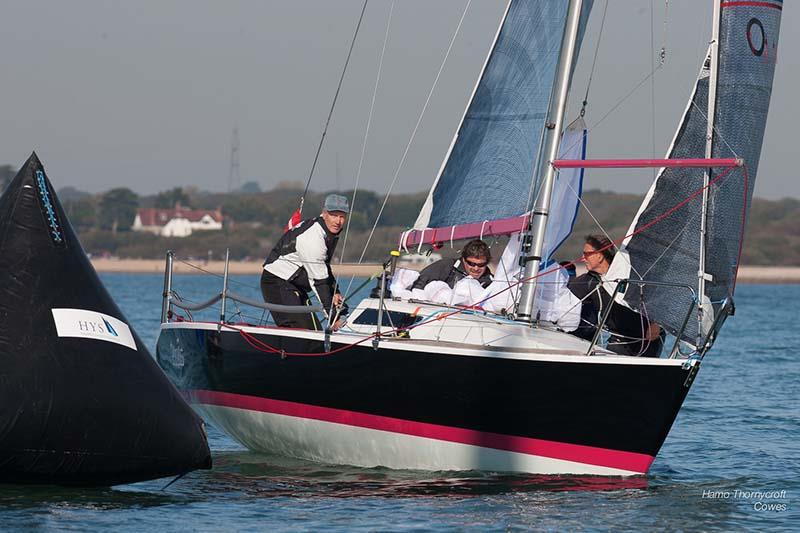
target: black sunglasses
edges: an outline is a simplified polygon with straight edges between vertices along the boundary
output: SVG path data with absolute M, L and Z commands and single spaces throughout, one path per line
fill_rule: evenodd
M 487 262 L 479 263 L 471 261 L 468 259 L 464 258 L 464 262 L 469 266 L 475 268 L 482 268 L 487 266 L 488 264 L 488 260 Z

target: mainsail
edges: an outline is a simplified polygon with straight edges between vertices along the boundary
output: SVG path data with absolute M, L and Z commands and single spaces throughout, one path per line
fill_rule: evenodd
M 561 0 L 511 0 L 477 86 L 440 172 L 414 226 L 417 231 L 432 228 L 449 228 L 477 223 L 483 235 L 494 233 L 490 227 L 481 227 L 485 222 L 514 219 L 523 216 L 529 208 L 530 195 L 535 193 L 537 184 L 532 183 L 559 55 L 569 2 Z M 584 1 L 581 16 L 581 36 L 593 1 Z M 515 232 L 524 228 L 521 217 L 514 227 Z
M 747 170 L 736 169 L 715 180 L 723 171 L 712 169 L 707 202 L 705 258 L 705 290 L 700 303 L 712 304 L 715 314 L 725 299 L 733 294 L 747 212 L 753 192 L 771 94 L 782 7 L 782 0 L 769 0 L 756 2 L 722 1 L 719 38 L 719 66 L 717 75 L 714 126 L 711 155 L 715 158 L 742 158 Z M 697 287 L 701 250 L 702 197 L 698 195 L 673 213 L 672 208 L 704 187 L 704 169 L 666 168 L 658 175 L 629 231 L 633 236 L 625 242 L 612 267 L 613 277 L 638 279 Z M 672 334 L 681 333 L 681 339 L 696 346 L 708 332 L 699 320 L 691 320 L 683 327 L 687 312 L 694 296 L 689 290 L 673 287 L 645 285 L 628 289 L 623 300 L 634 309 L 646 310 L 649 319 L 660 324 Z M 703 67 L 668 155 L 670 159 L 704 157 L 706 149 L 707 110 L 711 77 L 711 60 L 709 56 Z M 707 325 L 712 317 L 706 316 L 702 323 Z

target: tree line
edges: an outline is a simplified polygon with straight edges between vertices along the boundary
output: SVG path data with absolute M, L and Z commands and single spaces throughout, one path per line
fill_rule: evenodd
M 256 183 L 247 183 L 238 191 L 227 193 L 210 193 L 187 187 L 176 187 L 151 195 L 139 195 L 128 188 L 115 188 L 102 193 L 91 194 L 69 187 L 59 189 L 58 195 L 71 224 L 76 230 L 87 253 L 135 258 L 161 258 L 167 249 L 175 250 L 179 256 L 201 258 L 223 256 L 227 247 L 234 259 L 263 258 L 282 233 L 282 229 L 298 205 L 302 190 L 298 184 L 283 184 L 269 191 L 261 191 Z M 346 243 L 342 237 L 337 250 L 345 262 L 356 262 L 362 257 L 367 261 L 383 261 L 391 249 L 396 249 L 400 233 L 412 225 L 428 193 L 397 194 L 390 197 L 372 236 L 372 228 L 383 201 L 383 196 L 373 191 L 358 191 Z M 743 252 L 743 265 L 800 265 L 800 200 L 789 198 L 773 201 L 756 198 L 751 206 Z M 226 218 L 222 231 L 196 232 L 185 238 L 167 238 L 130 230 L 138 208 L 149 207 L 170 208 L 176 205 L 198 209 L 220 209 Z M 584 192 L 583 200 L 604 229 L 614 238 L 624 235 L 642 199 L 637 195 L 591 190 Z M 583 235 L 598 232 L 597 223 L 581 209 L 573 234 L 559 251 L 559 258 L 569 260 L 579 257 Z M 304 206 L 304 217 L 319 214 L 324 197 L 330 192 L 308 192 Z M 16 173 L 9 165 L 0 166 L 0 186 L 5 187 Z M 489 239 L 495 255 L 499 257 L 504 239 Z M 352 191 L 337 191 L 352 199 Z M 448 245 L 443 253 L 451 253 Z
M 58 194 L 67 216 L 78 233 L 85 249 L 92 254 L 147 258 L 162 257 L 166 249 L 172 249 L 181 256 L 203 258 L 209 255 L 220 257 L 227 248 L 235 259 L 263 257 L 280 235 L 287 221 L 298 205 L 302 190 L 293 184 L 284 185 L 269 191 L 261 191 L 249 184 L 238 191 L 229 193 L 210 193 L 191 188 L 176 187 L 153 195 L 139 195 L 127 188 L 118 188 L 92 195 L 69 187 L 59 190 Z M 186 238 L 165 238 L 147 233 L 130 231 L 138 208 L 173 208 L 177 203 L 186 208 L 210 210 L 220 209 L 225 218 L 223 231 L 198 231 Z M 414 221 L 425 198 L 425 193 L 395 195 L 388 200 L 363 260 L 378 260 L 395 247 L 399 234 Z M 345 261 L 358 261 L 384 199 L 373 191 L 359 191 L 356 196 L 355 207 L 351 217 L 347 244 L 342 238 L 338 253 L 345 252 Z M 309 192 L 306 196 L 303 215 L 309 217 L 319 214 L 324 197 L 330 192 Z M 337 191 L 352 199 L 353 191 Z

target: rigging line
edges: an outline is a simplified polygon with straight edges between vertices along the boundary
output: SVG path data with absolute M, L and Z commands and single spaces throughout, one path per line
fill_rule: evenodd
M 576 197 L 581 205 L 607 239 L 613 243 L 614 240 L 603 226 L 599 221 L 593 214 L 588 206 L 581 197 L 568 182 L 566 184 L 568 188 Z M 641 278 L 641 275 L 636 269 L 626 256 L 626 260 L 631 269 Z M 619 251 L 619 246 L 616 246 L 618 249 Z
M 733 171 L 733 170 L 738 167 L 732 166 L 726 168 L 705 185 L 691 194 L 680 202 L 653 220 L 647 223 L 624 237 L 620 242 L 636 234 L 640 233 L 665 219 L 673 213 L 680 209 L 688 203 L 720 180 L 722 180 Z
M 656 257 L 652 264 L 647 269 L 642 276 L 647 276 L 652 269 L 662 260 L 666 253 L 668 251 L 672 249 L 672 247 L 685 230 L 693 223 L 694 223 L 700 212 L 695 212 L 686 222 L 683 227 L 681 231 L 677 232 L 676 231 L 676 235 L 668 245 L 664 249 L 660 255 Z
M 588 99 L 599 52 L 608 8 L 608 0 L 606 0 L 604 7 L 597 43 L 595 49 L 592 65 L 589 76 L 580 114 L 581 118 L 585 113 L 585 109 L 588 103 Z
M 735 291 L 737 278 L 742 256 L 744 238 L 747 220 L 748 198 L 750 185 L 749 184 L 750 179 L 746 163 L 742 168 L 743 182 L 743 188 L 744 200 L 742 208 L 741 228 L 736 262 L 733 280 L 733 286 L 731 290 L 731 296 Z
M 464 20 L 467 12 L 472 0 L 467 0 L 460 19 L 451 39 L 446 52 L 416 123 L 394 175 L 380 209 L 376 216 L 375 222 L 371 230 L 360 257 L 358 264 L 362 263 L 369 244 L 377 227 L 378 223 L 388 201 L 389 197 L 398 178 L 417 131 L 418 130 L 445 65 Z
M 351 213 L 354 208 L 356 196 L 359 187 L 360 177 L 362 171 L 367 143 L 374 111 L 375 102 L 381 76 L 383 63 L 390 31 L 390 27 L 395 3 L 393 0 L 390 6 L 382 48 L 375 82 L 366 126 L 362 146 L 361 153 L 356 175 L 354 189 L 350 205 Z M 339 263 L 343 262 L 352 218 L 348 216 Z
M 343 82 L 356 40 L 364 15 L 367 6 L 368 0 L 364 1 L 355 31 L 353 36 L 343 69 L 340 77 L 324 128 L 311 168 L 300 203 L 300 208 L 302 209 L 304 199 L 308 191 L 319 157 L 325 138 L 335 107 Z
M 205 273 L 219 278 L 225 277 L 221 274 L 220 274 L 204 269 L 201 267 L 188 262 L 188 261 L 182 259 L 176 258 L 177 261 L 186 264 L 186 265 Z M 325 261 L 297 260 L 291 261 L 295 266 L 314 265 L 324 265 L 329 264 Z M 242 282 L 238 282 L 235 280 L 231 280 L 232 282 L 241 284 L 250 288 L 258 288 L 257 286 L 246 284 Z
M 656 72 L 662 68 L 662 65 L 659 65 L 649 73 L 640 81 L 627 93 L 614 104 L 599 120 L 590 127 L 587 128 L 587 133 L 593 130 L 632 96 L 637 91 L 652 77 L 654 76 Z
M 716 123 L 712 123 L 712 129 L 714 133 L 721 142 L 728 148 L 735 158 L 739 158 L 739 156 L 736 152 L 727 141 L 721 133 L 717 128 Z M 691 100 L 691 105 L 702 115 L 703 119 L 707 122 L 709 121 L 707 114 L 700 106 L 698 106 L 694 100 Z
M 587 300 L 591 296 L 597 292 L 597 297 L 600 301 L 600 309 L 598 310 L 598 314 L 602 314 L 603 308 L 603 304 L 602 295 L 599 291 L 603 290 L 602 284 L 598 284 L 582 298 L 579 298 L 573 294 L 578 301 L 560 315 L 554 322 L 556 323 L 570 313 L 577 307 Z M 594 325 L 586 319 L 579 316 L 578 323 L 578 327 L 584 323 L 588 325 Z M 569 289 L 566 284 L 563 288 Z
M 179 262 L 184 264 L 191 268 L 192 268 L 208 275 L 222 279 L 225 277 L 221 274 L 219 274 L 203 268 L 199 266 L 182 259 L 176 257 L 175 259 Z M 243 282 L 233 279 L 229 276 L 228 278 L 229 282 L 243 286 L 252 289 L 257 289 L 260 287 L 247 283 Z
M 650 78 L 651 92 L 651 155 L 654 160 L 656 157 L 656 103 L 655 76 Z M 655 0 L 650 0 L 650 41 L 651 63 L 651 68 L 655 70 L 655 45 L 654 6 Z M 652 177 L 654 181 L 657 176 L 657 168 L 652 168 Z
M 736 167 L 732 166 L 725 169 L 711 180 L 705 185 L 691 194 L 683 200 L 671 208 L 654 219 L 641 226 L 619 240 L 620 244 L 628 238 L 643 232 L 649 228 L 662 221 L 687 204 L 692 200 L 716 183 L 722 180 L 733 171 Z M 612 239 L 612 244 L 607 247 L 618 246 Z
M 660 61 L 663 65 L 664 62 L 665 64 L 668 45 L 668 36 L 669 8 L 669 0 L 665 0 L 664 14 L 664 18 L 662 28 L 662 45 L 660 55 Z
M 657 128 L 656 107 L 656 92 L 655 75 L 651 79 L 651 139 L 652 147 L 651 152 L 654 159 L 656 156 L 656 132 Z M 662 45 L 658 54 L 659 68 L 665 65 L 667 44 L 667 35 L 669 0 L 665 0 L 664 17 L 662 28 Z M 651 52 L 653 55 L 651 59 L 651 65 L 655 71 L 655 42 L 654 9 L 655 0 L 651 0 L 650 12 L 651 34 Z M 657 179 L 657 169 L 653 167 L 652 172 L 653 180 Z
M 643 78 L 635 85 L 622 97 L 596 122 L 590 126 L 587 126 L 585 130 L 587 135 L 603 122 L 645 84 L 650 78 L 654 76 L 656 72 L 662 68 L 663 64 L 660 64 Z M 562 152 L 566 153 L 573 148 L 578 145 L 579 142 L 583 142 L 583 138 L 577 140 Z
M 635 93 L 663 67 L 664 63 L 663 62 L 654 68 L 643 78 L 630 89 L 626 94 L 616 101 L 600 119 L 590 126 L 585 127 L 587 135 L 603 122 Z M 582 137 L 580 140 L 576 140 L 569 148 L 570 149 L 574 148 L 578 142 L 582 142 Z
M 578 307 L 580 305 L 600 288 L 600 285 L 598 285 L 582 298 L 576 298 L 577 302 L 567 309 L 560 315 L 556 319 L 553 323 L 557 323 Z M 582 321 L 588 322 L 587 320 L 579 317 L 579 327 Z M 567 285 L 563 288 L 567 288 L 569 290 Z
M 664 8 L 664 17 L 662 25 L 662 44 L 659 55 L 659 66 L 663 66 L 666 61 L 668 42 L 668 31 L 669 11 L 669 0 L 664 0 L 665 3 Z M 656 123 L 655 118 L 655 105 L 654 103 L 653 126 L 653 157 L 656 157 L 655 147 L 656 149 L 655 140 Z M 653 170 L 654 180 L 657 176 L 657 173 L 655 169 Z M 655 101 L 655 96 L 653 96 L 653 100 Z
M 639 286 L 640 296 L 640 300 L 639 311 L 641 319 L 640 323 L 641 327 L 641 332 L 643 337 L 642 341 L 646 340 L 646 343 L 642 342 L 639 354 L 638 355 L 640 356 L 648 350 L 650 346 L 657 339 L 651 339 L 647 338 L 649 334 L 651 325 L 651 320 L 650 313 L 648 313 L 645 301 L 644 290 L 643 292 L 644 286 Z M 660 331 L 665 331 L 660 325 L 658 326 Z M 649 325 L 645 329 L 645 323 Z

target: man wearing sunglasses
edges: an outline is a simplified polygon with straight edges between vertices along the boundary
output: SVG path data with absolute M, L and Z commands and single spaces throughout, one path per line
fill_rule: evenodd
M 424 289 L 431 281 L 444 281 L 452 289 L 458 281 L 468 277 L 475 278 L 485 289 L 492 281 L 492 274 L 488 266 L 491 259 L 491 253 L 489 248 L 482 240 L 476 239 L 467 243 L 463 248 L 460 256 L 454 259 L 442 259 L 430 265 L 421 271 L 419 276 L 413 285 L 411 289 Z

